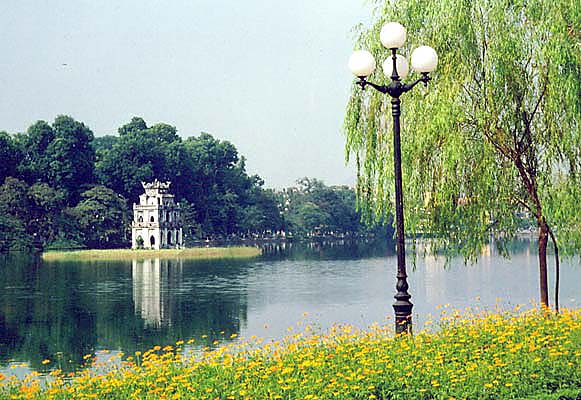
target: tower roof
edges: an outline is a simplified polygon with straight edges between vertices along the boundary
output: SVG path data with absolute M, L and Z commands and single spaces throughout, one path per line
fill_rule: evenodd
M 170 181 L 162 182 L 156 179 L 152 182 L 148 183 L 141 181 L 143 188 L 147 191 L 152 189 L 159 192 L 160 193 L 168 193 L 171 182 Z

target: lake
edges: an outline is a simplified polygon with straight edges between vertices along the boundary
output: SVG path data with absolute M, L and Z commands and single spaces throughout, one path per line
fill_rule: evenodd
M 395 291 L 396 258 L 393 249 L 371 243 L 327 243 L 304 245 L 273 245 L 266 247 L 262 257 L 249 261 L 199 261 L 150 259 L 114 262 L 47 262 L 11 257 L 0 260 L 0 373 L 22 375 L 32 370 L 45 371 L 58 367 L 66 371 L 78 369 L 87 353 L 102 359 L 109 351 L 127 354 L 194 338 L 197 347 L 255 336 L 278 340 L 307 322 L 323 330 L 336 323 L 347 323 L 364 328 L 375 322 L 392 324 L 393 318 L 392 302 Z M 505 309 L 538 300 L 538 273 L 536 244 L 527 240 L 513 243 L 510 259 L 500 257 L 493 247 L 489 247 L 474 265 L 465 265 L 461 259 L 453 259 L 446 265 L 443 258 L 418 258 L 414 270 L 411 256 L 408 260 L 410 291 L 412 295 L 415 330 L 419 330 L 430 314 L 439 316 L 441 306 L 448 304 L 453 308 L 477 307 L 492 308 L 497 304 Z M 561 260 L 561 306 L 581 308 L 581 264 L 578 258 Z M 549 257 L 551 302 L 552 302 L 554 263 Z M 48 365 L 41 364 L 44 359 L 52 360 Z

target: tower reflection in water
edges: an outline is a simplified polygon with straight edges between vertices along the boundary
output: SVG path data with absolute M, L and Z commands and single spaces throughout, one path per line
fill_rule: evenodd
M 196 343 L 212 344 L 214 340 L 228 339 L 230 335 L 240 333 L 241 325 L 246 323 L 247 315 L 247 304 L 246 275 L 247 265 L 225 260 L 199 261 L 151 258 L 151 259 L 132 259 L 131 278 L 133 306 L 134 335 L 141 338 L 142 344 L 169 344 L 181 339 L 197 338 Z
M 175 304 L 175 297 L 170 295 L 172 288 L 178 287 L 183 278 L 183 261 L 179 259 L 175 260 L 157 259 L 132 260 L 132 272 L 133 298 L 136 315 L 141 316 L 146 327 L 158 328 L 172 326 Z

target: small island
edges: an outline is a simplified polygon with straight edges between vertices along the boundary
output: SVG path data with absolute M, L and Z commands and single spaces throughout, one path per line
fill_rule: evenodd
M 170 182 L 161 182 L 156 179 L 151 183 L 141 182 L 145 192 L 140 197 L 140 203 L 133 206 L 134 216 L 132 223 L 132 249 L 91 249 L 72 251 L 49 251 L 42 254 L 43 261 L 64 261 L 69 260 L 80 261 L 103 260 L 120 260 L 154 258 L 206 259 L 229 258 L 248 258 L 255 257 L 261 254 L 261 250 L 254 247 L 209 247 L 185 248 L 183 244 L 181 218 L 179 205 L 174 200 L 174 195 L 169 193 Z
M 159 249 L 155 250 L 147 249 L 116 249 L 94 250 L 62 251 L 49 251 L 42 254 L 43 261 L 66 261 L 119 260 L 151 258 L 170 258 L 193 259 L 205 260 L 206 259 L 231 258 L 250 258 L 259 256 L 262 253 L 260 249 L 253 247 L 216 247 L 208 248 L 203 247 L 199 248 L 173 249 Z

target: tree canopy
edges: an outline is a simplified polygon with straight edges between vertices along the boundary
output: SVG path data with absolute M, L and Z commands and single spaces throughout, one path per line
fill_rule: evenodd
M 519 227 L 517 215 L 524 213 L 538 227 L 541 303 L 548 304 L 546 253 L 548 236 L 553 235 L 563 249 L 576 250 L 580 248 L 581 228 L 576 204 L 579 198 L 581 155 L 581 3 L 573 1 L 447 0 L 436 2 L 412 0 L 397 2 L 377 2 L 373 22 L 369 28 L 359 27 L 357 47 L 368 49 L 380 60 L 387 57 L 388 51 L 380 46 L 379 31 L 387 21 L 398 21 L 408 29 L 408 40 L 401 52 L 406 55 L 421 43 L 435 47 L 439 56 L 439 65 L 428 90 L 416 90 L 402 96 L 403 124 L 402 142 L 405 214 L 407 227 L 412 234 L 427 233 L 435 236 L 434 247 L 475 259 L 493 232 L 501 247 L 503 239 L 511 238 Z M 367 212 L 381 215 L 392 206 L 392 172 L 391 118 L 387 118 L 389 99 L 379 94 L 353 88 L 345 119 L 347 158 L 355 158 L 359 170 L 357 192 L 360 204 Z M 388 78 L 377 76 L 371 78 L 382 83 Z
M 88 127 L 68 116 L 58 116 L 52 124 L 42 121 L 35 122 L 26 133 L 13 136 L 0 131 L 0 153 L 5 161 L 0 169 L 0 251 L 30 247 L 67 248 L 87 247 L 94 248 L 124 247 L 128 245 L 129 222 L 132 218 L 132 204 L 138 202 L 143 181 L 171 181 L 171 191 L 181 206 L 186 244 L 199 239 L 221 239 L 282 235 L 281 231 L 296 236 L 336 233 L 351 234 L 367 232 L 359 222 L 359 215 L 354 208 L 354 192 L 347 188 L 329 188 L 319 181 L 305 178 L 298 182 L 299 188 L 281 192 L 264 188 L 264 181 L 257 175 L 247 174 L 245 159 L 231 142 L 218 139 L 207 133 L 182 139 L 174 126 L 161 122 L 150 126 L 140 117 L 134 117 L 118 130 L 119 135 L 109 135 L 95 138 Z M 292 208 L 283 208 L 283 193 L 293 192 Z
M 38 121 L 29 128 L 27 134 L 18 136 L 22 156 L 22 160 L 18 168 L 22 177 L 29 183 L 40 182 L 50 184 L 56 188 L 65 190 L 68 197 L 72 200 L 77 200 L 83 185 L 93 183 L 95 152 L 91 144 L 93 137 L 92 131 L 82 123 L 77 121 L 70 117 L 61 115 L 56 118 L 52 126 L 44 121 Z

